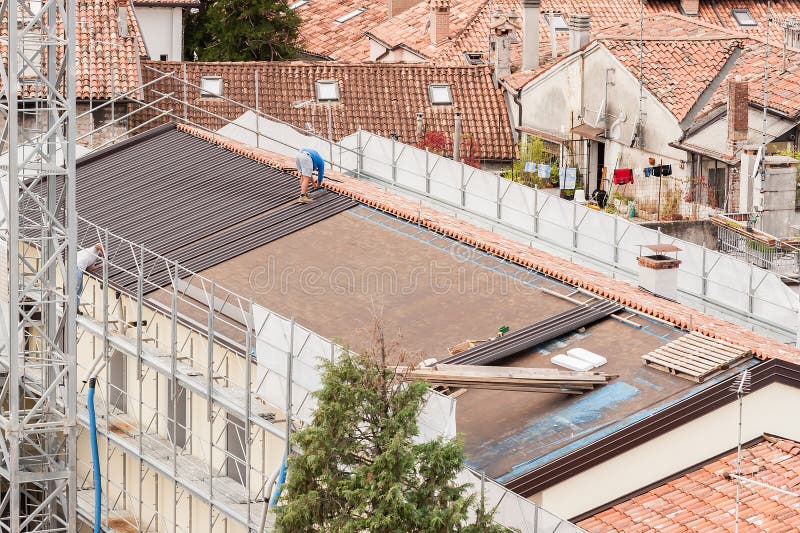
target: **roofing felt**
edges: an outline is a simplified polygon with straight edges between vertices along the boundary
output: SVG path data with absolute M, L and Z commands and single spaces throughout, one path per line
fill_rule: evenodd
M 416 144 L 423 138 L 417 135 L 417 113 L 423 113 L 423 130 L 453 132 L 455 112 L 462 112 L 463 139 L 473 137 L 477 142 L 480 159 L 508 160 L 512 158 L 515 150 L 512 130 L 501 91 L 494 86 L 491 67 L 440 67 L 416 64 L 355 64 L 327 62 L 242 62 L 238 63 L 164 62 L 144 62 L 143 75 L 147 82 L 160 76 L 148 67 L 175 73 L 178 78 L 186 77 L 190 83 L 199 86 L 203 76 L 220 76 L 223 81 L 223 96 L 253 108 L 257 106 L 265 114 L 306 130 L 309 125 L 315 132 L 328 137 L 328 108 L 331 112 L 331 127 L 334 141 L 354 133 L 360 128 L 384 136 L 397 133 L 401 142 Z M 222 128 L 226 121 L 211 116 L 210 112 L 232 119 L 238 118 L 246 110 L 219 98 L 200 97 L 200 90 L 189 88 L 189 106 L 168 102 L 161 106 L 174 108 L 177 116 L 187 115 L 189 121 L 210 129 Z M 340 101 L 332 104 L 315 102 L 315 82 L 319 80 L 337 80 L 339 85 Z M 162 93 L 173 93 L 182 96 L 185 86 L 170 77 L 145 89 L 144 100 L 153 101 Z M 428 86 L 435 83 L 450 84 L 453 105 L 431 105 Z M 255 93 L 257 71 L 260 80 L 258 100 Z M 145 121 L 154 115 L 143 112 L 138 120 Z
M 158 254 L 202 268 L 227 260 L 269 239 L 276 239 L 354 205 L 352 200 L 324 191 L 318 191 L 314 203 L 302 206 L 295 204 L 299 186 L 295 176 L 245 157 L 177 129 L 172 125 L 166 125 L 81 159 L 77 163 L 77 209 L 80 216 L 122 237 L 143 245 Z M 111 272 L 112 280 L 126 288 L 135 287 L 135 280 L 123 272 Z M 164 270 L 149 270 L 149 283 L 162 284 L 169 279 Z M 82 245 L 89 246 L 99 239 L 84 226 L 79 234 Z M 109 255 L 114 255 L 114 246 L 125 246 L 120 242 L 113 242 L 108 251 Z
M 139 85 L 139 56 L 147 56 L 147 50 L 141 34 L 133 5 L 129 3 L 119 3 L 115 0 L 76 0 L 76 61 L 75 70 L 77 99 L 108 99 L 113 92 L 122 93 L 134 89 Z M 127 36 L 120 35 L 120 19 L 118 9 L 125 11 L 127 22 Z M 8 42 L 7 27 L 5 21 L 0 28 L 0 42 Z M 26 96 L 32 96 L 36 86 L 31 84 L 22 87 L 27 90 Z M 7 44 L 0 44 L 0 57 L 7 57 Z
M 747 532 L 776 531 L 800 531 L 800 518 L 797 495 L 792 495 L 800 484 L 800 443 L 779 437 L 765 436 L 764 440 L 742 449 L 741 471 L 745 481 L 740 483 L 730 475 L 737 473 L 737 455 L 735 451 L 639 495 L 617 504 L 577 524 L 591 533 L 614 531 L 637 532 L 654 531 L 694 531 L 725 532 L 736 530 L 735 512 L 738 488 L 741 492 L 738 531 Z

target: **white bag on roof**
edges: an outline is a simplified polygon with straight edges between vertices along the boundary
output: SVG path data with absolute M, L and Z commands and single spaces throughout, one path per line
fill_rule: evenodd
M 592 364 L 566 354 L 558 354 L 550 359 L 551 363 L 574 371 L 588 371 L 595 367 Z
M 581 360 L 591 364 L 593 368 L 601 366 L 608 362 L 606 358 L 600 355 L 583 348 L 573 348 L 568 350 L 567 351 L 567 355 Z

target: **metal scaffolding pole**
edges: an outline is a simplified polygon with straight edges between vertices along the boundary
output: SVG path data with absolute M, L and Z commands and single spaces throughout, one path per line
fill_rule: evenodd
M 0 231 L 8 286 L 0 294 L 0 307 L 3 313 L 0 358 L 8 363 L 0 406 L 0 475 L 10 490 L 7 508 L 0 518 L 0 530 L 14 533 L 22 531 L 74 532 L 77 528 L 76 474 L 77 427 L 76 334 L 76 279 L 75 145 L 76 132 L 75 81 L 75 0 L 50 0 L 39 5 L 23 0 L 0 3 L 0 14 L 8 23 L 0 39 L 9 51 L 1 72 L 0 112 L 5 122 L 0 147 L 8 150 L 8 166 L 0 169 L 0 179 L 8 182 L 8 194 L 2 203 L 4 219 Z

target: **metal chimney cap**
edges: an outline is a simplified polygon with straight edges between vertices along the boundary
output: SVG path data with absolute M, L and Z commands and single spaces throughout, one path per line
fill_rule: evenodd
M 570 15 L 569 24 L 571 28 L 578 29 L 590 29 L 590 15 L 586 14 L 581 14 L 579 13 Z
M 522 0 L 523 7 L 526 8 L 540 8 L 541 6 L 541 0 Z

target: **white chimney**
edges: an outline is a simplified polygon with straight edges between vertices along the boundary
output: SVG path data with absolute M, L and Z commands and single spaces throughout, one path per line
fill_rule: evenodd
M 571 14 L 569 22 L 569 51 L 572 53 L 582 48 L 588 44 L 590 39 L 590 15 L 586 14 Z
M 637 258 L 639 269 L 639 286 L 644 289 L 656 295 L 672 300 L 677 300 L 678 293 L 677 288 L 677 279 L 678 269 L 681 262 L 677 257 L 677 253 L 682 250 L 674 245 L 664 244 L 641 245 L 639 249 L 647 249 L 646 255 L 642 252 Z M 672 252 L 673 256 L 667 255 Z
M 503 78 L 511 73 L 511 56 L 510 47 L 512 43 L 518 42 L 516 35 L 518 31 L 518 17 L 515 13 L 507 14 L 497 12 L 492 15 L 490 26 L 492 33 L 492 43 L 494 54 L 495 75 L 497 79 Z
M 539 66 L 539 24 L 541 4 L 541 0 L 522 0 L 523 6 L 523 49 L 522 70 L 529 70 Z

